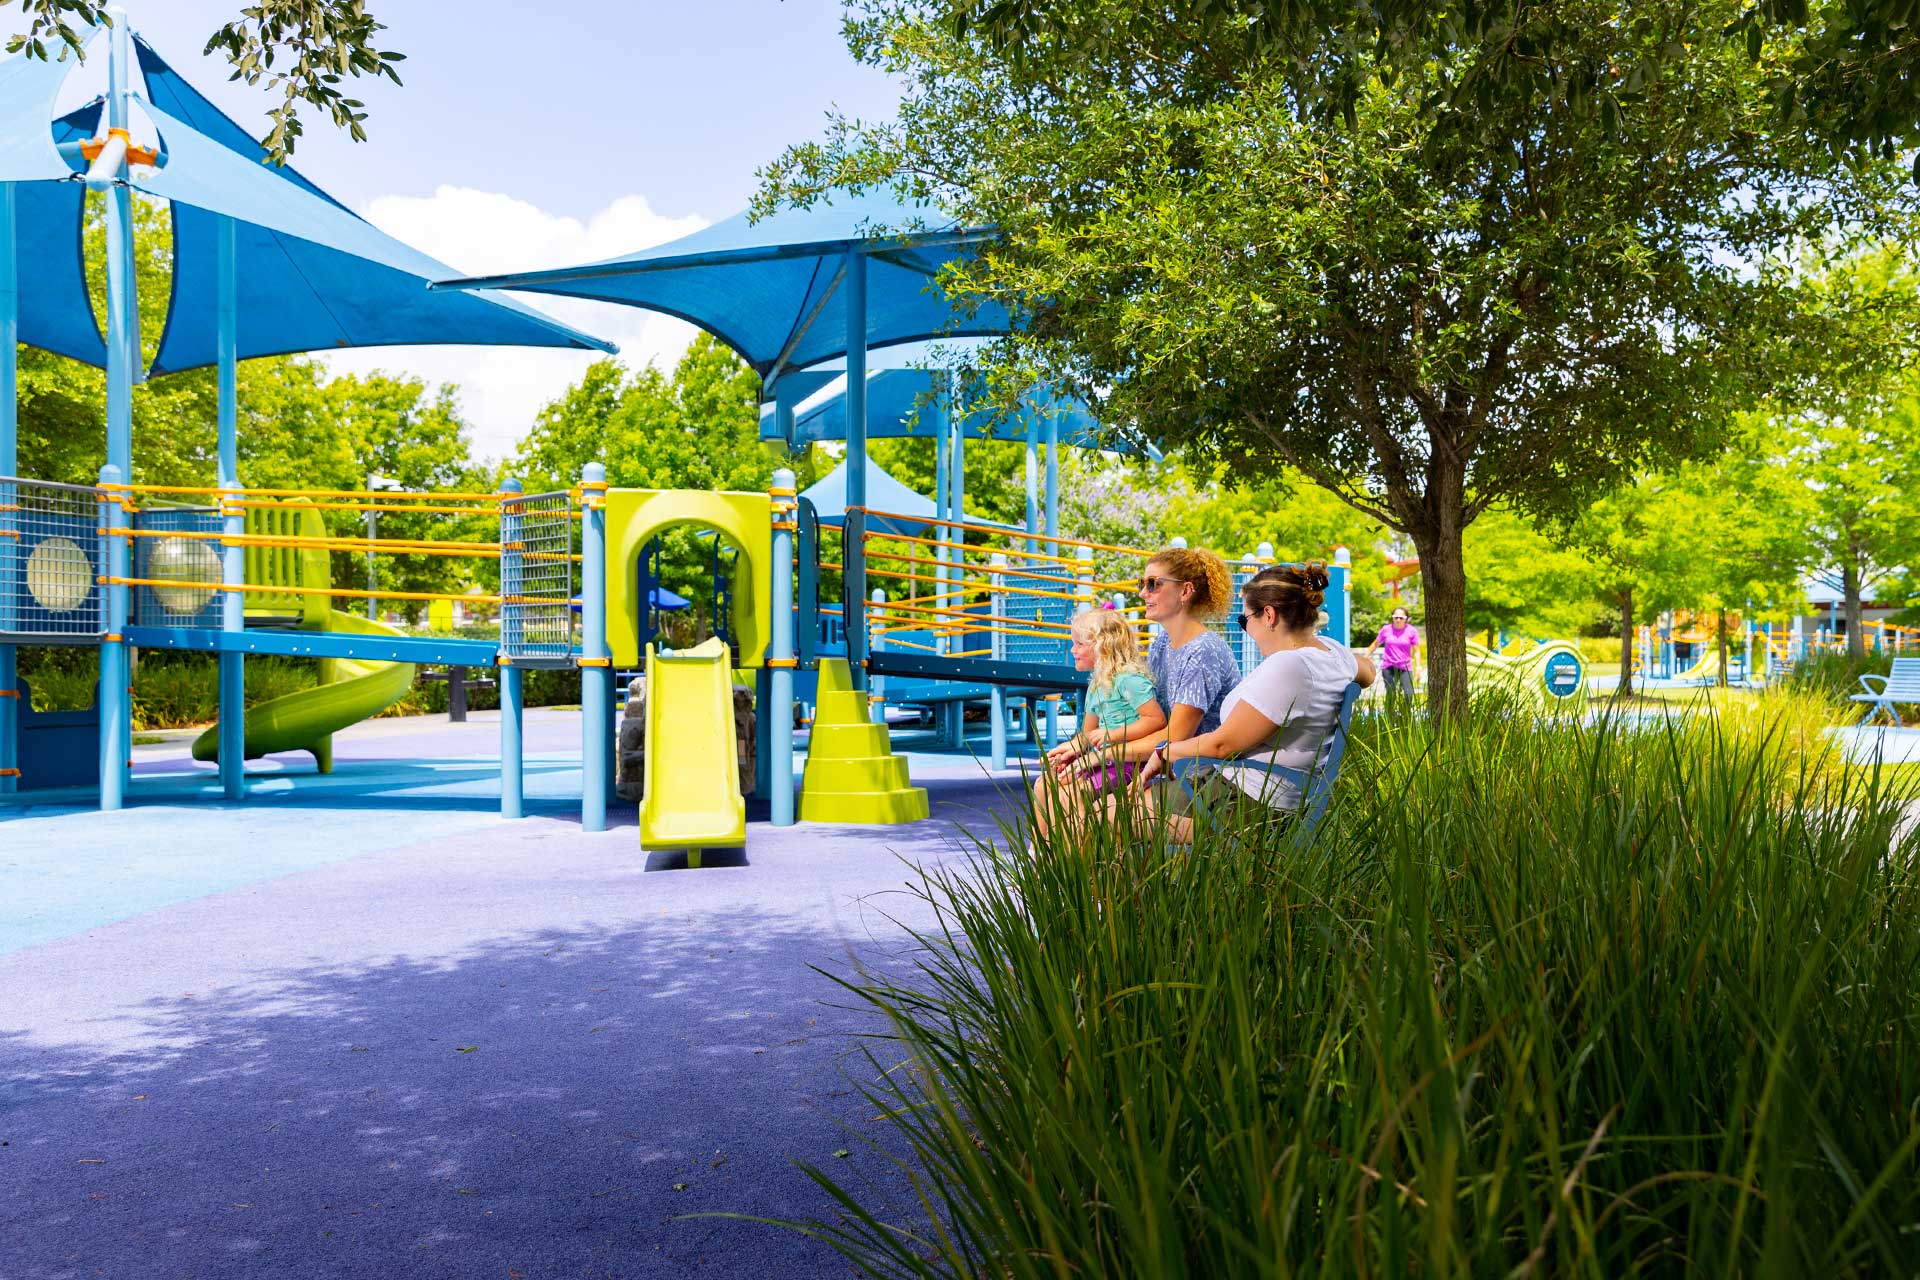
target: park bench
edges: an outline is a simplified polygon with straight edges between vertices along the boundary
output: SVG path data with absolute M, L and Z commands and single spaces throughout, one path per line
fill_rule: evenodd
M 463 723 L 467 721 L 468 711 L 467 691 L 471 688 L 492 688 L 497 685 L 494 679 L 485 677 L 469 678 L 467 674 L 468 668 L 463 665 L 451 665 L 444 671 L 423 671 L 418 678 L 424 681 L 445 681 L 448 686 L 448 714 L 451 723 Z
M 1869 704 L 1861 724 L 1869 724 L 1883 712 L 1899 727 L 1904 726 L 1895 704 L 1920 705 L 1920 658 L 1893 658 L 1889 675 L 1867 674 L 1859 678 L 1865 693 L 1852 695 L 1852 700 Z M 1880 688 L 1874 688 L 1873 681 L 1879 681 Z
M 1320 822 L 1328 806 L 1348 743 L 1354 706 L 1362 692 L 1362 686 L 1355 681 L 1346 688 L 1336 722 L 1316 767 L 1310 770 L 1300 770 L 1277 765 L 1268 767 L 1268 775 L 1280 777 L 1295 787 L 1302 797 L 1298 835 L 1303 838 Z M 1192 791 L 1186 776 L 1205 766 L 1216 766 L 1227 762 L 1203 757 L 1188 757 L 1175 762 L 1171 775 Z

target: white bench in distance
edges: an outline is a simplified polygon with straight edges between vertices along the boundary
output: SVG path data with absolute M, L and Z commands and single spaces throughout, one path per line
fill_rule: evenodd
M 1861 723 L 1870 724 L 1883 712 L 1892 720 L 1895 727 L 1905 727 L 1894 704 L 1920 705 L 1920 658 L 1893 658 L 1889 676 L 1870 674 L 1859 677 L 1865 693 L 1852 695 L 1852 701 L 1870 704 Z M 1877 690 L 1871 681 L 1881 682 Z

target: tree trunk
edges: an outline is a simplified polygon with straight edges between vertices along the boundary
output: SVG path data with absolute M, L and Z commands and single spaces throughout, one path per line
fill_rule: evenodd
M 1634 602 L 1633 589 L 1629 586 L 1621 594 L 1620 601 L 1621 671 L 1616 697 L 1623 699 L 1632 695 L 1636 652 L 1634 641 Z
M 1849 553 L 1842 566 L 1842 583 L 1845 615 L 1848 632 L 1848 652 L 1851 659 L 1860 660 L 1865 658 L 1864 629 L 1862 613 L 1860 561 L 1856 551 L 1849 547 Z
M 1728 670 L 1728 634 L 1725 608 L 1716 613 L 1716 634 L 1719 668 L 1716 685 L 1723 688 L 1729 685 Z
M 1425 609 L 1429 683 L 1429 709 L 1436 721 L 1463 717 L 1468 703 L 1466 652 L 1465 579 L 1461 532 L 1457 517 L 1432 537 L 1416 537 Z

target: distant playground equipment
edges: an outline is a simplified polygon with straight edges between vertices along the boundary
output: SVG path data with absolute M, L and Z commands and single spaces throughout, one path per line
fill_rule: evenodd
M 1575 645 L 1566 641 L 1540 641 L 1519 654 L 1504 655 L 1470 639 L 1466 645 L 1469 685 L 1507 690 L 1549 708 L 1580 705 L 1585 699 L 1585 663 Z

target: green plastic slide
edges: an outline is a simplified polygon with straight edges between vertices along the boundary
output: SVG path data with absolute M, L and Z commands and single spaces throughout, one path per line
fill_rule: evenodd
M 360 659 L 322 659 L 322 685 L 251 706 L 246 713 L 245 758 L 253 759 L 277 752 L 303 750 L 312 753 L 322 774 L 332 771 L 331 734 L 377 715 L 402 697 L 415 682 L 414 664 Z M 369 635 L 399 635 L 403 633 L 381 622 L 330 609 L 324 616 L 325 631 Z M 195 760 L 217 761 L 219 747 L 217 723 L 194 741 L 192 753 Z

